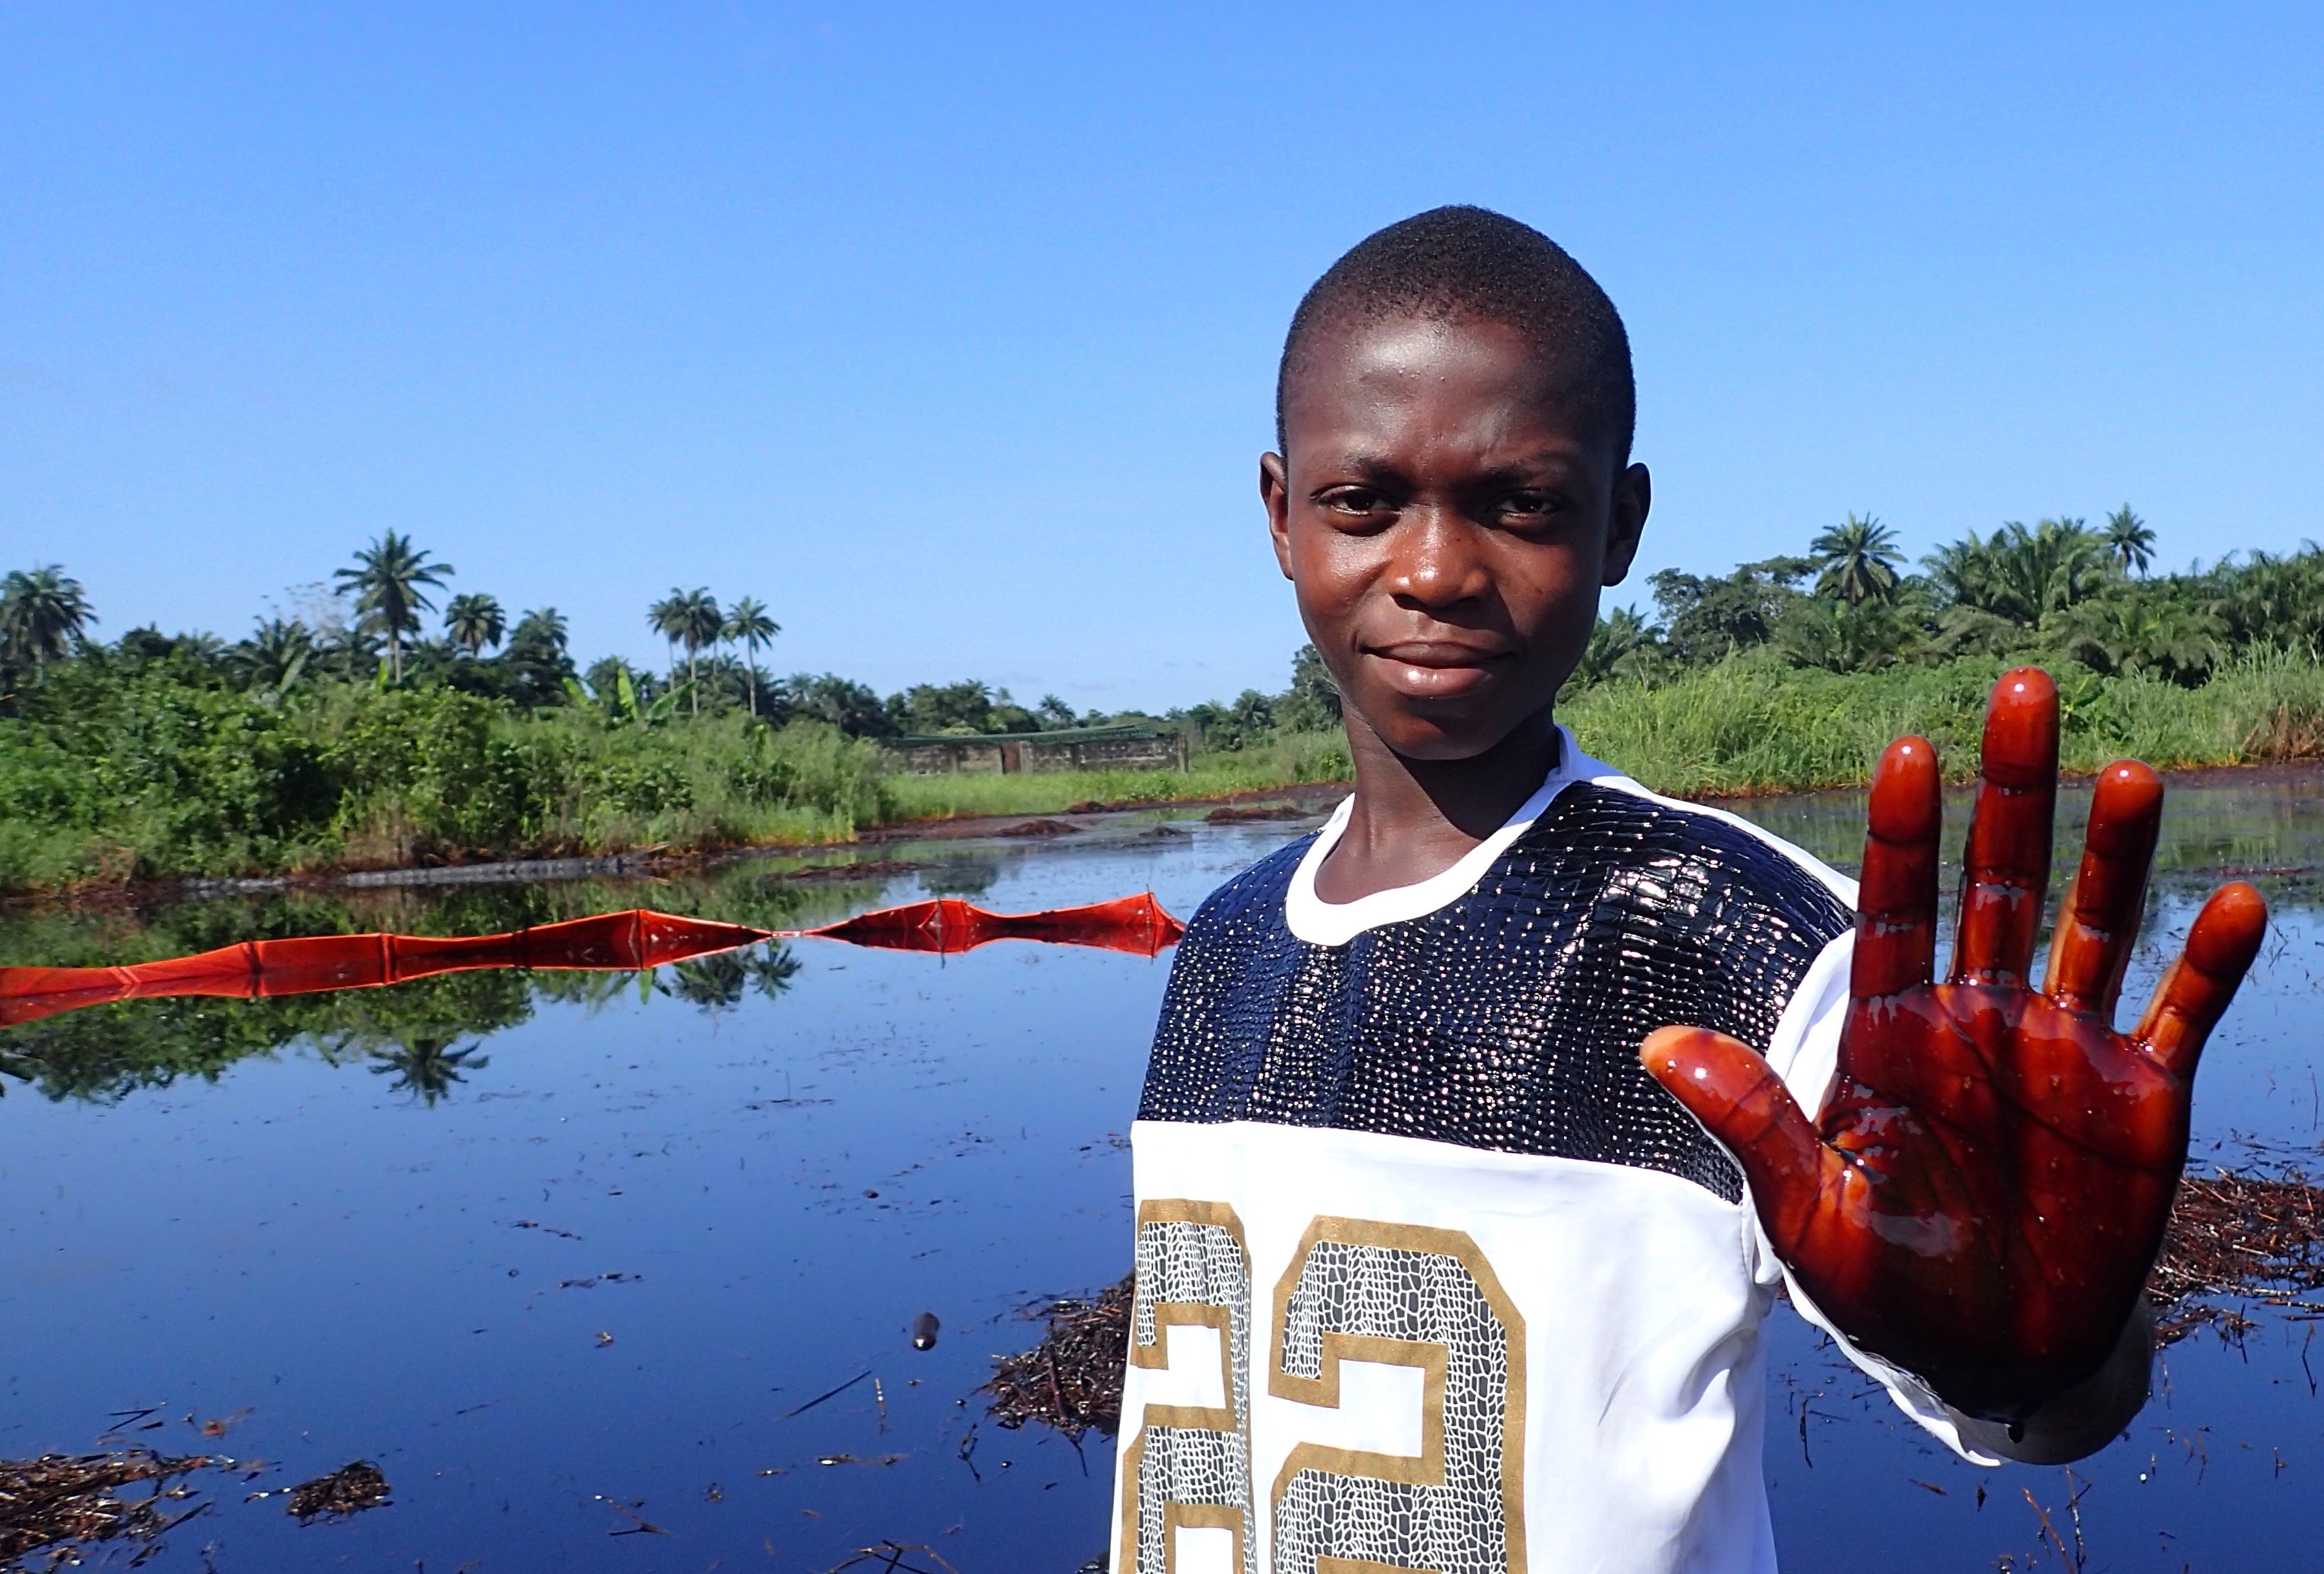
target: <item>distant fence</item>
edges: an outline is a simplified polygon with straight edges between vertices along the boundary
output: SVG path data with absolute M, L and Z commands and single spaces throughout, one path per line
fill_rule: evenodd
M 1148 723 L 1014 734 L 907 736 L 878 740 L 898 768 L 908 775 L 980 772 L 1007 774 L 1024 772 L 1164 767 L 1186 768 L 1187 742 L 1183 732 Z

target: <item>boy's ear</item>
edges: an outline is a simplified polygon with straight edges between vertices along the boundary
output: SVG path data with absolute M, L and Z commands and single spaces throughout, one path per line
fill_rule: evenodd
M 1261 456 L 1259 483 L 1261 496 L 1268 514 L 1269 532 L 1280 570 L 1286 579 L 1293 579 L 1288 528 L 1289 493 L 1286 460 L 1279 455 L 1270 451 Z
M 1612 496 L 1600 583 L 1608 588 L 1621 583 L 1632 566 L 1651 505 L 1651 478 L 1646 465 L 1631 463 L 1617 479 Z

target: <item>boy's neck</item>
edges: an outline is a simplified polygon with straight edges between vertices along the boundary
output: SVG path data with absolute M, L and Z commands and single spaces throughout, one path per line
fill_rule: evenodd
M 1346 718 L 1356 783 L 1349 825 L 1317 872 L 1316 896 L 1328 903 L 1344 903 L 1425 880 L 1444 871 L 1500 828 L 1541 785 L 1559 761 L 1560 735 L 1546 707 L 1490 749 L 1469 759 L 1437 761 L 1405 757 L 1389 749 L 1351 709 Z

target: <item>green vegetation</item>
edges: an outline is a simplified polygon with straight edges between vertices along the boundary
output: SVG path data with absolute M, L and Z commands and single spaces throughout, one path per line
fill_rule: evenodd
M 2313 545 L 2287 557 L 2261 552 L 2177 574 L 2147 576 L 2154 533 L 2126 504 L 2097 531 L 2077 517 L 2005 523 L 1988 538 L 1973 532 L 1923 559 L 1924 575 L 1901 574 L 1894 532 L 1866 516 L 1818 535 L 1806 557 L 1780 557 L 1744 565 L 1722 578 L 1665 570 L 1648 578 L 1660 618 L 1652 623 L 1628 608 L 1601 620 L 1576 680 L 1585 685 L 1618 677 L 1655 684 L 1742 652 L 1768 647 L 1791 667 L 1863 673 L 1898 665 L 1932 666 L 1978 655 L 2071 661 L 2102 675 L 2147 674 L 2190 688 L 2257 652 L 2272 650 L 2314 657 L 2324 638 L 2324 551 Z
M 364 548 L 306 616 L 264 618 L 240 642 L 142 627 L 103 643 L 85 590 L 54 564 L 0 579 L 0 893 L 166 876 L 831 840 L 893 819 L 1061 810 L 1082 802 L 1158 802 L 1345 776 L 1337 693 L 1313 648 L 1298 653 L 1287 690 L 1167 712 L 1078 713 L 1053 694 L 1029 706 L 973 680 L 880 693 L 835 673 L 770 678 L 758 659 L 781 632 L 761 601 L 675 588 L 646 618 L 671 646 L 664 674 L 607 657 L 578 672 L 556 608 L 526 610 L 511 626 L 498 599 L 475 591 L 449 597 L 437 636 L 422 626 L 452 569 L 392 532 Z M 2168 767 L 2324 755 L 2324 550 L 2149 576 L 2155 534 L 2126 505 L 2098 529 L 2069 517 L 1968 534 L 1907 571 L 1893 530 L 1856 514 L 1815 537 L 1807 554 L 1747 564 L 1722 577 L 1653 574 L 1655 616 L 1618 606 L 1601 619 L 1560 708 L 1587 746 L 1663 790 L 1696 794 L 1766 792 L 1859 782 L 1884 743 L 1907 730 L 1934 738 L 1958 773 L 1970 768 L 1985 690 L 2006 665 L 2034 661 L 2053 671 L 2066 696 L 2067 764 L 2080 770 L 2130 754 Z M 917 778 L 891 775 L 876 743 L 896 736 L 1021 734 L 1119 722 L 1161 722 L 1187 735 L 1192 769 Z
M 1774 651 L 1738 654 L 1655 683 L 1619 677 L 1582 689 L 1562 703 L 1560 713 L 1583 747 L 1659 791 L 1686 797 L 1794 791 L 1861 784 L 1885 745 L 1905 733 L 1929 736 L 1953 777 L 1973 774 L 1986 699 L 1994 680 L 2021 659 L 2043 661 L 2060 683 L 2063 706 L 2062 764 L 2069 772 L 2092 773 L 2115 758 L 2136 757 L 2163 768 L 2324 757 L 2324 668 L 2310 655 L 2263 651 L 2231 662 L 2200 687 L 2183 687 L 2145 672 L 2107 676 L 2039 651 L 2011 657 L 1969 656 L 1935 666 L 1894 665 L 1871 672 L 1841 673 L 1793 666 Z
M 889 812 L 877 752 L 824 723 L 800 719 L 777 731 L 729 713 L 683 725 L 632 723 L 583 706 L 522 711 L 507 700 L 446 687 L 401 688 L 331 680 L 303 685 L 296 695 L 228 688 L 175 657 L 152 662 L 91 650 L 55 669 L 18 716 L 0 724 L 0 887 L 36 888 L 152 875 L 244 874 L 347 865 L 377 866 L 509 854 L 547 854 L 834 839 Z
M 2168 768 L 2324 756 L 2324 551 L 2250 556 L 2179 574 L 2147 577 L 2155 535 L 2126 504 L 2096 531 L 2074 517 L 2006 523 L 1988 537 L 1973 532 L 1924 558 L 1925 575 L 1903 574 L 1894 532 L 1868 515 L 1821 532 L 1805 557 L 1768 559 L 1713 578 L 1667 570 L 1650 576 L 1659 619 L 1620 607 L 1602 618 L 1559 709 L 1584 745 L 1664 792 L 1699 794 L 1773 792 L 1861 783 L 1886 742 L 1906 732 L 1930 736 L 1956 775 L 1972 772 L 1986 690 L 2011 665 L 2042 664 L 2059 680 L 2064 701 L 2064 764 L 2080 772 L 2129 755 Z
M 1344 735 L 1335 732 L 1274 732 L 1233 749 L 1214 748 L 1193 756 L 1186 773 L 1167 768 L 1002 774 L 979 773 L 895 777 L 888 784 L 899 818 L 906 819 L 1055 812 L 1084 803 L 1116 805 L 1156 804 L 1346 778 L 1351 769 Z

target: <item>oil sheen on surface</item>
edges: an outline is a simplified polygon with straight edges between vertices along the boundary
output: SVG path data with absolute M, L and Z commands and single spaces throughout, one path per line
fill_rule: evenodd
M 961 1571 L 1073 1570 L 1107 1544 L 1108 1449 L 977 1423 L 991 1356 L 1033 1343 L 1027 1302 L 1118 1281 L 1134 1249 L 1122 1134 L 1134 1110 L 1169 957 L 1011 943 L 948 955 L 788 941 L 630 974 L 456 973 L 379 989 L 281 998 L 129 1000 L 0 1030 L 0 1456 L 92 1449 L 116 1424 L 124 1442 L 272 1462 L 258 1477 L 210 1479 L 211 1511 L 172 1531 L 155 1569 L 348 1567 L 821 1570 L 881 1540 L 928 1545 Z M 1019 913 L 1151 891 L 1176 913 L 1302 828 L 1126 825 L 1027 850 L 998 843 L 899 848 L 870 878 L 803 883 L 748 863 L 701 882 L 217 901 L 139 913 L 18 912 L 0 926 L 0 964 L 109 965 L 322 931 L 483 933 L 641 905 L 765 930 L 807 929 L 880 906 L 952 897 Z M 2075 1471 L 2091 1568 L 2301 1566 L 2324 1410 L 2302 1366 L 2307 1325 L 2264 1313 L 2239 1352 L 2200 1331 L 2167 1352 L 2164 1387 L 2128 1438 Z M 2275 906 L 2275 927 L 2198 1081 L 2193 1170 L 2316 1156 L 2324 1128 L 2316 1064 L 2324 820 L 2314 781 L 2172 790 L 2144 937 L 2126 988 L 2141 996 L 2209 886 L 2245 870 Z M 1766 1459 L 1786 1569 L 1987 1568 L 2048 1542 L 2028 1490 L 2072 1546 L 2062 1470 L 1978 1471 L 1941 1454 L 1794 1319 L 1777 1318 Z M 255 1491 L 284 1488 L 364 1458 L 395 1484 L 393 1505 L 304 1527 Z M 1861 797 L 1745 806 L 1778 832 L 1851 867 L 1863 838 Z M 2082 807 L 2069 788 L 2059 819 L 2077 835 Z

